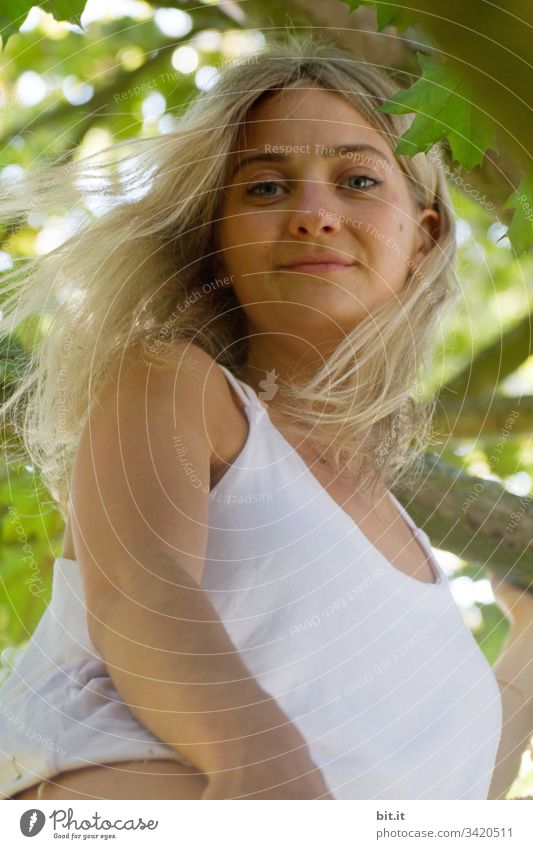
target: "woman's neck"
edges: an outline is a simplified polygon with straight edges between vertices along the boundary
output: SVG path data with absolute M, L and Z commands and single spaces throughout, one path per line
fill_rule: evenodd
M 281 381 L 291 381 L 296 384 L 300 384 L 309 379 L 320 370 L 331 352 L 323 353 L 311 348 L 303 351 L 280 350 L 268 337 L 254 336 L 249 345 L 247 362 L 236 371 L 237 377 L 252 386 L 259 396 L 260 391 L 269 392 L 262 383 L 266 381 L 268 386 L 273 388 Z

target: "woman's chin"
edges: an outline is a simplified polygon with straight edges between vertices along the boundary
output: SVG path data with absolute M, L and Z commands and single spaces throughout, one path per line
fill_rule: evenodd
M 348 316 L 346 311 L 334 311 L 312 305 L 302 305 L 296 308 L 279 311 L 276 323 L 276 332 L 293 335 L 298 338 L 307 342 L 313 347 L 319 348 L 329 343 L 340 344 L 361 322 L 366 317 L 364 313 Z
M 354 301 L 353 297 L 338 298 L 328 296 L 323 293 L 312 293 L 307 291 L 292 298 L 293 303 L 280 304 L 278 312 L 280 316 L 291 322 L 291 324 L 318 330 L 327 330 L 330 334 L 337 333 L 341 329 L 345 332 L 349 332 L 361 322 L 367 314 L 365 308 Z

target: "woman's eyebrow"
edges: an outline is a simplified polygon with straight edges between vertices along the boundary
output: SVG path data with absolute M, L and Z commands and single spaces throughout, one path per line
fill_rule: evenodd
M 371 152 L 386 162 L 392 167 L 390 160 L 382 151 L 370 144 L 360 144 L 338 145 L 332 146 L 317 144 L 314 145 L 317 154 L 323 157 L 334 156 L 340 156 L 346 153 Z M 233 178 L 237 172 L 247 164 L 257 161 L 262 161 L 283 162 L 290 158 L 290 154 L 284 153 L 263 151 L 257 154 L 242 158 L 235 166 L 230 176 Z

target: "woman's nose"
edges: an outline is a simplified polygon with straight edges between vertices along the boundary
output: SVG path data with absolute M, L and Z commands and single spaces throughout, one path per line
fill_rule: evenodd
M 291 236 L 309 236 L 314 237 L 322 233 L 328 233 L 333 234 L 341 228 L 341 217 L 328 203 L 328 186 L 317 182 L 308 182 L 304 184 L 303 180 L 298 190 L 293 197 L 293 207 L 289 212 L 288 228 Z

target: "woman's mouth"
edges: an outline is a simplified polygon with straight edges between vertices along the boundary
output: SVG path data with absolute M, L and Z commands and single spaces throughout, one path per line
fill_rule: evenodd
M 346 270 L 352 268 L 354 264 L 350 265 L 340 263 L 330 262 L 322 262 L 318 263 L 304 263 L 287 267 L 282 266 L 283 271 L 297 272 L 315 274 L 322 274 Z

